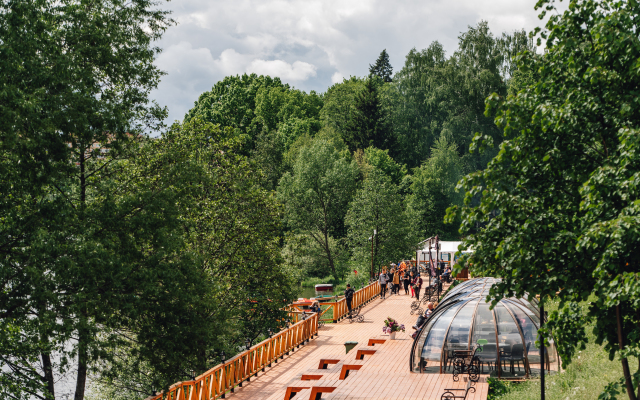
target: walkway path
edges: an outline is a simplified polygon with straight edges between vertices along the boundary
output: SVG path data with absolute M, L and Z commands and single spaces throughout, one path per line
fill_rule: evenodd
M 266 370 L 227 396 L 231 400 L 239 399 L 256 400 L 262 399 L 277 400 L 289 399 L 289 395 L 296 392 L 295 400 L 316 399 L 315 392 L 335 388 L 331 393 L 322 393 L 322 399 L 439 399 L 445 388 L 463 388 L 467 385 L 464 379 L 454 384 L 451 375 L 410 373 L 409 357 L 413 341 L 410 336 L 417 317 L 410 314 L 411 296 L 393 295 L 384 300 L 376 299 L 361 311 L 366 316 L 363 323 L 350 323 L 348 319 L 335 324 L 328 324 L 319 330 L 319 336 Z M 398 333 L 394 341 L 389 340 L 389 336 L 382 333 L 383 322 L 386 317 L 392 317 L 407 327 L 406 333 Z M 468 399 L 473 400 L 486 399 L 488 386 L 483 376 L 474 395 L 470 393 Z M 345 341 L 357 341 L 358 346 L 345 355 Z M 363 360 L 355 360 L 359 350 L 376 350 L 373 355 L 364 355 Z M 337 364 L 329 364 L 326 369 L 318 369 L 321 359 L 337 360 Z M 361 368 L 357 370 L 351 370 L 345 379 L 340 380 L 340 374 L 348 368 Z M 385 342 L 369 346 L 368 341 L 373 338 L 385 340 Z M 316 380 L 301 380 L 304 375 L 317 375 L 310 377 Z

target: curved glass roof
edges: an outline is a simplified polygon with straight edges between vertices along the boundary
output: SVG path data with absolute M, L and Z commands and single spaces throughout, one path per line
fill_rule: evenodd
M 453 288 L 442 300 L 415 339 L 411 354 L 411 367 L 414 372 L 451 373 L 453 368 L 453 360 L 460 351 L 473 351 L 480 338 L 486 340 L 481 352 L 476 353 L 482 365 L 482 372 L 504 377 L 516 377 L 539 375 L 541 368 L 539 350 L 535 345 L 537 330 L 540 324 L 540 314 L 537 301 L 513 298 L 503 299 L 491 311 L 490 306 L 485 300 L 491 286 L 500 280 L 493 278 L 479 278 L 466 281 Z M 559 371 L 558 358 L 554 342 L 550 339 L 550 346 L 546 346 L 544 368 L 549 371 Z

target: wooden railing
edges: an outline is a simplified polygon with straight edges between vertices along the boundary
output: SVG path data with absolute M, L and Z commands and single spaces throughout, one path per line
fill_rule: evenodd
M 352 302 L 352 308 L 356 308 L 369 302 L 380 294 L 380 286 L 378 282 L 375 282 L 355 292 Z M 332 321 L 336 322 L 347 316 L 348 312 L 346 301 L 347 300 L 343 298 L 335 302 L 321 302 L 320 306 L 330 306 L 321 313 L 321 317 L 331 309 L 333 310 L 333 316 Z
M 293 325 L 270 338 L 235 356 L 223 364 L 217 365 L 196 378 L 195 380 L 179 382 L 171 386 L 167 391 L 147 398 L 146 400 L 212 400 L 218 398 L 228 391 L 233 392 L 236 386 L 242 386 L 243 382 L 248 380 L 262 369 L 281 358 L 295 348 L 318 334 L 318 325 L 321 315 L 325 314 L 329 309 L 333 309 L 333 321 L 336 322 L 346 316 L 348 312 L 345 298 L 343 298 L 335 302 L 320 303 L 329 306 L 322 314 L 309 313 L 307 319 L 301 319 L 303 313 L 289 309 L 289 316 L 294 321 Z M 355 292 L 352 302 L 353 308 L 363 305 L 379 295 L 379 284 L 376 282 Z
M 311 314 L 306 320 L 302 320 L 272 337 L 235 356 L 223 364 L 217 365 L 191 381 L 179 382 L 171 386 L 168 391 L 147 398 L 147 400 L 209 400 L 218 398 L 228 391 L 233 391 L 236 386 L 242 386 L 242 381 L 247 381 L 260 370 L 278 359 L 318 333 L 319 314 Z

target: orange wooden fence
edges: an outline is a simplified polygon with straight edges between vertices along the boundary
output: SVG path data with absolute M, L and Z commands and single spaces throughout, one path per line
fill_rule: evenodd
M 374 282 L 374 283 L 356 291 L 352 300 L 352 307 L 354 309 L 367 303 L 376 297 L 380 294 L 380 286 L 378 282 Z M 328 312 L 331 309 L 333 309 L 333 322 L 336 322 L 347 316 L 348 311 L 346 299 L 342 298 L 336 302 L 321 302 L 320 305 L 323 306 L 328 305 L 329 307 L 322 312 L 321 316 Z
M 219 398 L 222 394 L 233 390 L 237 386 L 242 386 L 243 381 L 248 381 L 252 376 L 257 375 L 258 371 L 280 358 L 318 333 L 318 324 L 321 315 L 314 313 L 304 320 L 300 319 L 301 313 L 290 309 L 289 315 L 295 323 L 290 327 L 282 331 L 234 357 L 222 364 L 215 366 L 198 377 L 194 380 L 179 382 L 171 386 L 168 391 L 147 398 L 147 400 L 211 400 Z M 379 295 L 379 285 L 377 282 L 355 292 L 352 302 L 353 308 L 363 305 Z M 329 309 L 333 309 L 333 321 L 337 321 L 345 317 L 348 311 L 344 297 L 340 301 L 320 304 L 330 306 L 322 314 L 326 313 Z

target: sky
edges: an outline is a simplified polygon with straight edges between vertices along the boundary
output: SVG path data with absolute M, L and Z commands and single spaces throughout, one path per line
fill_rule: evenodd
M 369 64 L 373 64 L 383 49 L 387 49 L 394 71 L 401 70 L 406 54 L 414 47 L 419 50 L 426 48 L 434 41 L 442 43 L 448 55 L 456 51 L 459 34 L 485 19 L 494 35 L 522 29 L 529 31 L 543 24 L 534 8 L 535 0 L 236 0 L 175 0 L 162 4 L 164 8 L 172 11 L 172 17 L 178 24 L 168 29 L 158 44 L 163 50 L 156 60 L 156 65 L 167 73 L 151 97 L 169 109 L 168 121 L 181 120 L 200 95 L 226 76 L 253 73 L 277 76 L 297 89 L 321 92 L 346 77 L 367 75 Z

